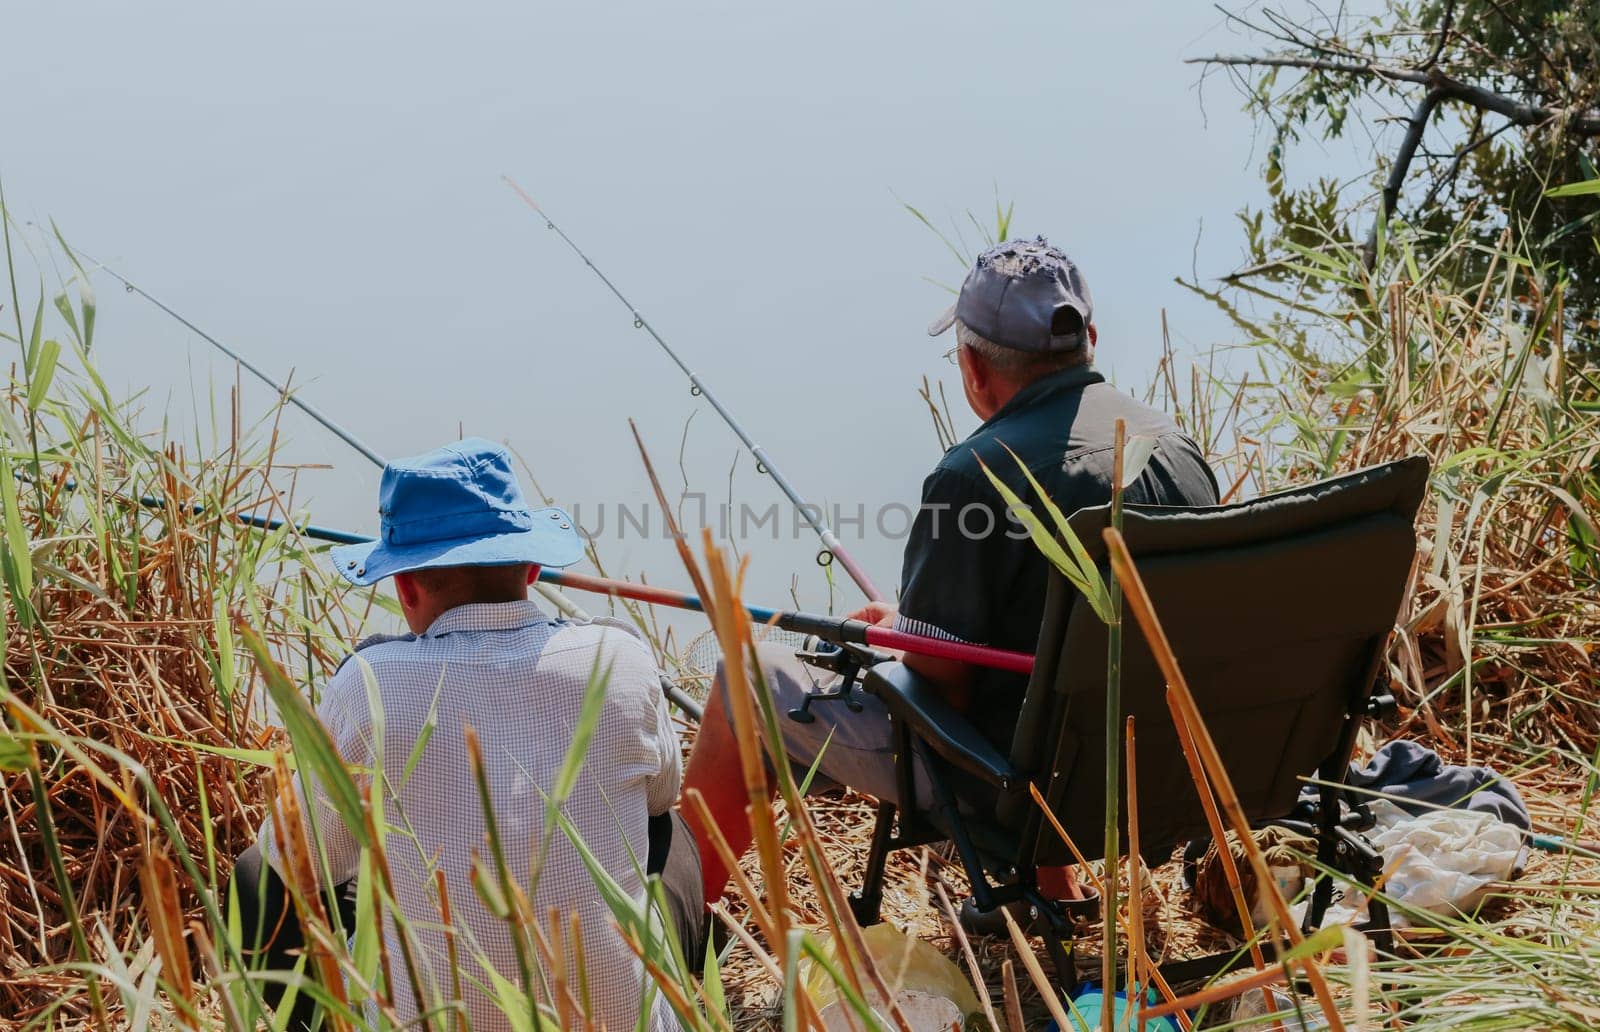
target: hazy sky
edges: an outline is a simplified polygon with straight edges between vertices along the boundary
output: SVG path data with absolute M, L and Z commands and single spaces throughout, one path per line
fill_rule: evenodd
M 616 505 L 639 506 L 649 493 L 625 420 L 636 417 L 658 463 L 676 477 L 681 439 L 691 485 L 723 499 L 738 443 L 596 279 L 498 178 L 518 178 L 699 372 L 804 493 L 870 517 L 842 534 L 886 588 L 898 581 L 900 541 L 880 535 L 870 514 L 889 502 L 913 502 L 938 447 L 917 387 L 923 374 L 947 379 L 963 432 L 976 425 L 927 325 L 964 272 L 941 242 L 900 207 L 903 198 L 947 228 L 969 207 L 990 224 L 996 195 L 1015 206 L 1015 234 L 1045 233 L 1079 260 L 1096 295 L 1100 365 L 1122 385 L 1141 388 L 1159 353 L 1162 308 L 1185 354 L 1231 337 L 1225 321 L 1171 281 L 1176 274 L 1221 275 L 1240 257 L 1232 212 L 1261 196 L 1251 128 L 1233 88 L 1218 78 L 1201 92 L 1184 56 L 1245 46 L 1209 3 L 745 3 L 284 3 L 261 6 L 97 2 L 8 6 L 0 78 L 0 175 L 18 219 L 58 222 L 66 237 L 278 375 L 292 372 L 304 395 L 387 456 L 418 452 L 465 432 L 510 441 L 535 469 L 544 490 L 593 521 L 608 508 L 601 548 L 612 570 L 684 583 L 670 547 L 617 535 Z M 148 410 L 183 426 L 214 384 L 221 399 L 234 370 L 203 343 L 101 275 L 100 361 L 113 385 L 149 389 Z M 303 418 L 287 417 L 289 459 L 333 464 L 302 476 L 302 497 L 322 523 L 375 530 L 375 469 Z M 752 596 L 781 602 L 795 570 L 808 607 L 827 603 L 806 536 L 793 536 L 787 514 L 777 542 L 765 528 L 743 543 L 754 557 Z M 782 497 L 741 455 L 732 482 L 734 499 L 759 511 Z M 271 394 L 250 388 L 246 410 L 264 412 Z

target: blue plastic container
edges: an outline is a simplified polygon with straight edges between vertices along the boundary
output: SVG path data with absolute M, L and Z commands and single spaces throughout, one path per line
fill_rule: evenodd
M 1104 1006 L 1104 995 L 1099 988 L 1091 988 L 1083 991 L 1074 999 L 1068 1013 L 1068 1018 L 1072 1025 L 1070 1032 L 1100 1032 Z M 1125 992 L 1117 992 L 1114 997 L 1114 1019 L 1121 1028 L 1126 1015 L 1126 1027 L 1131 1030 L 1137 1029 L 1137 1022 L 1128 1013 L 1129 1004 Z M 1179 1025 L 1170 1017 L 1162 1017 L 1146 1021 L 1144 1025 L 1145 1032 L 1178 1032 Z M 1053 1020 L 1047 1026 L 1048 1032 L 1062 1032 Z M 1149 1004 L 1157 1002 L 1157 996 L 1152 992 L 1148 999 Z

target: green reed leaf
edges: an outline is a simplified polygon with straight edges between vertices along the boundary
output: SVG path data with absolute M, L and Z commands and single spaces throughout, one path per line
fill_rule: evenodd
M 332 738 L 305 697 L 273 658 L 265 642 L 253 628 L 241 622 L 237 626 L 239 636 L 254 657 L 278 714 L 288 732 L 302 773 L 320 785 L 359 847 L 371 848 L 360 792 Z
M 36 412 L 47 396 L 54 377 L 61 349 L 60 343 L 52 338 L 43 342 L 37 357 L 28 390 L 27 401 L 28 409 Z

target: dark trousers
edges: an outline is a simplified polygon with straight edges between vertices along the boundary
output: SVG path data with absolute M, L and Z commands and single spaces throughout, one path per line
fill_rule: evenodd
M 238 898 L 245 961 L 255 969 L 271 972 L 292 972 L 306 945 L 306 937 L 286 884 L 261 855 L 257 845 L 250 845 L 236 860 L 231 882 Z M 352 880 L 337 887 L 335 894 L 341 927 L 348 932 L 353 930 L 356 916 L 356 880 Z M 297 994 L 286 1028 L 293 1032 L 310 1028 L 318 1007 L 310 995 L 303 991 Z M 264 1000 L 275 1009 L 288 989 L 280 981 L 259 982 Z
M 255 969 L 273 972 L 292 972 L 306 945 L 306 937 L 285 883 L 253 844 L 237 858 L 231 882 L 238 895 L 245 960 Z M 704 949 L 706 915 L 701 898 L 700 860 L 696 843 L 679 811 L 649 818 L 649 840 L 646 873 L 661 875 L 674 928 L 692 964 Z M 335 890 L 341 926 L 348 932 L 354 929 L 357 883 L 352 879 Z M 310 1029 L 317 1009 L 314 1000 L 303 991 L 298 995 L 286 1027 L 292 1032 Z M 267 1003 L 276 1009 L 287 988 L 279 982 L 262 982 L 262 994 Z

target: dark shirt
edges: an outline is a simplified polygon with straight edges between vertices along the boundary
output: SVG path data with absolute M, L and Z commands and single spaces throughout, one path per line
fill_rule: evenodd
M 1049 519 L 1008 449 L 1013 451 L 1064 514 L 1110 501 L 1116 419 L 1125 420 L 1127 437 L 1152 436 L 1157 440 L 1147 467 L 1123 495 L 1129 504 L 1172 505 L 1215 505 L 1219 499 L 1216 481 L 1198 446 L 1167 416 L 1118 391 L 1090 366 L 1079 366 L 1045 376 L 1025 387 L 963 442 L 952 448 L 924 482 L 921 507 L 911 529 L 904 557 L 898 628 L 1031 653 L 1035 650 L 1050 566 L 984 474 L 979 458 L 1051 527 Z M 982 701 L 970 715 L 997 748 L 1009 748 L 1027 679 L 1025 675 L 985 669 L 977 672 L 972 698 Z

